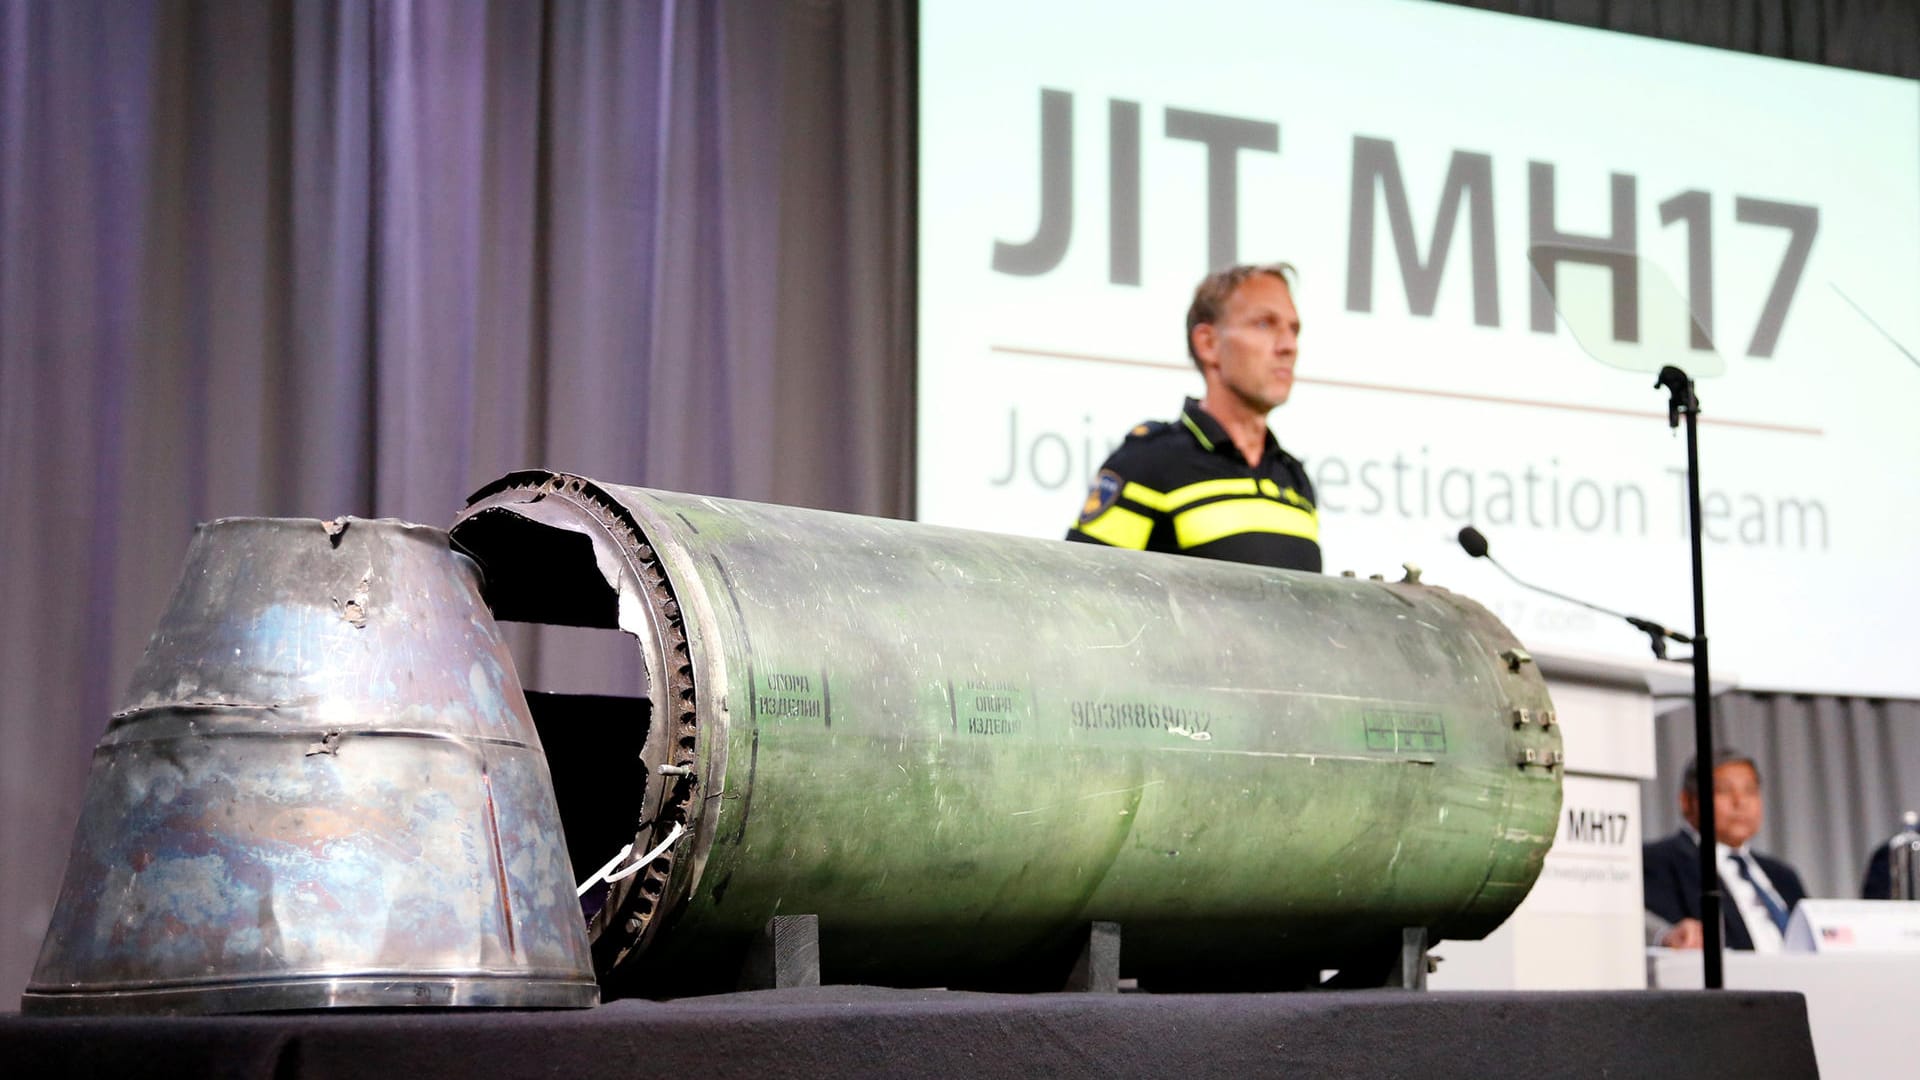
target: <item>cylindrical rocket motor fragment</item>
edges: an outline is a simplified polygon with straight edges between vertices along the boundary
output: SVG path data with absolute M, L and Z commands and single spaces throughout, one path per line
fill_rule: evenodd
M 1480 605 L 1433 586 L 1378 583 L 610 485 L 560 473 L 513 473 L 476 494 L 451 532 L 485 567 L 489 602 L 500 619 L 622 628 L 637 637 L 652 710 L 615 802 L 633 853 L 660 852 L 643 868 L 609 886 L 588 927 L 598 969 L 668 993 L 730 979 L 746 942 L 775 914 L 818 915 L 823 969 L 832 979 L 953 985 L 1015 981 L 1095 920 L 1121 924 L 1123 971 L 1149 985 L 1258 983 L 1262 971 L 1324 963 L 1417 927 L 1446 938 L 1484 937 L 1527 895 L 1551 843 L 1561 799 L 1561 744 L 1544 682 L 1512 635 Z M 544 730 L 550 755 L 593 753 L 594 730 Z M 608 813 L 606 791 L 585 802 L 562 783 L 557 795 L 572 839 L 571 803 Z M 617 852 L 578 852 L 574 870 L 584 879 Z

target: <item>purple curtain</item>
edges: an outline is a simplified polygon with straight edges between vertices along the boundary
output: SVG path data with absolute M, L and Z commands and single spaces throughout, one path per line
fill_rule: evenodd
M 226 515 L 395 516 L 445 526 L 470 491 L 515 467 L 549 466 L 630 483 L 879 514 L 911 508 L 910 14 L 904 3 L 460 0 L 312 3 L 0 0 L 0 506 L 0 952 L 0 1009 L 12 1008 L 30 973 L 58 885 L 92 750 L 171 589 L 195 522 Z M 566 684 L 577 673 L 632 663 L 619 640 L 549 649 L 522 634 L 529 685 Z

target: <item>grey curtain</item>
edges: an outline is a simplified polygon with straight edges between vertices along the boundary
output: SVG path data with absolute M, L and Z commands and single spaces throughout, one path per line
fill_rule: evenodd
M 910 510 L 912 369 L 910 8 L 904 3 L 436 0 L 331 3 L 0 0 L 0 506 L 0 1010 L 16 1007 L 56 893 L 91 751 L 172 586 L 194 523 L 221 515 L 388 515 L 446 525 L 468 491 L 511 469 L 541 464 L 631 483 L 888 515 Z M 523 642 L 530 684 L 561 683 L 598 660 L 593 651 Z
M 1857 898 L 1871 851 L 1898 831 L 1901 812 L 1920 809 L 1920 702 L 1735 692 L 1716 698 L 1713 727 L 1716 747 L 1733 747 L 1753 757 L 1761 774 L 1767 821 L 1754 843 L 1760 850 L 1780 856 L 1798 870 L 1813 897 Z M 1648 840 L 1678 828 L 1678 780 L 1694 746 L 1693 710 L 1688 704 L 1663 715 L 1656 725 L 1656 756 L 1662 780 L 1643 788 L 1643 819 Z

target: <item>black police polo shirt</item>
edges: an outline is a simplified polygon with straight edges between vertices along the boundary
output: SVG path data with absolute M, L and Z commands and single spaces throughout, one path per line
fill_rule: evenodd
M 1322 570 L 1314 492 L 1301 462 L 1282 450 L 1269 430 L 1260 464 L 1250 467 L 1222 426 L 1192 398 L 1187 398 L 1178 421 L 1140 424 L 1106 461 L 1086 499 L 1080 519 L 1067 533 L 1067 540 L 1188 555 L 1317 572 Z

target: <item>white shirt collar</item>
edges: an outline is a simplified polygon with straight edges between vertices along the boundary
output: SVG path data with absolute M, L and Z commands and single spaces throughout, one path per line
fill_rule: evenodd
M 1784 900 L 1757 861 L 1750 858 L 1746 844 L 1737 849 L 1723 843 L 1716 843 L 1716 866 L 1723 868 L 1719 876 L 1723 893 L 1734 916 L 1741 919 L 1756 952 L 1779 952 L 1783 946 L 1782 934 L 1772 920 L 1759 896 L 1759 890 L 1766 889 L 1775 901 L 1786 907 Z M 1725 869 L 1731 855 L 1746 859 L 1752 876 L 1751 881 L 1736 870 Z M 1683 821 L 1680 826 L 1698 847 L 1700 834 L 1690 824 Z

